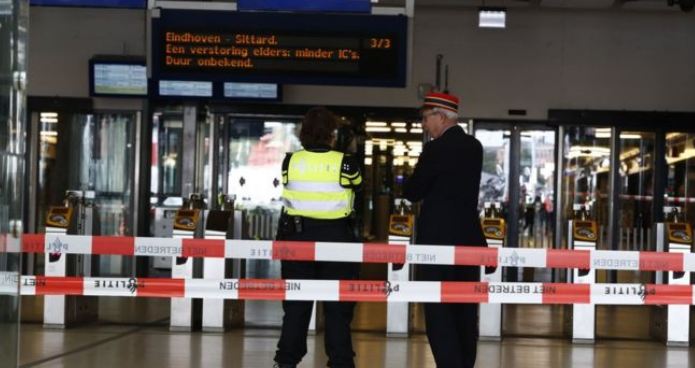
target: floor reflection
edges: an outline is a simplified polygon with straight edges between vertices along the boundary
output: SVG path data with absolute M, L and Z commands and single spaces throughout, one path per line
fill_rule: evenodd
M 254 368 L 271 366 L 279 333 L 278 329 L 259 329 L 233 330 L 223 334 L 183 333 L 171 333 L 165 324 L 155 326 L 93 325 L 64 330 L 46 330 L 36 324 L 24 324 L 21 330 L 21 367 L 96 367 L 100 368 L 123 367 L 227 367 Z M 580 368 L 599 367 L 689 367 L 695 364 L 693 349 L 669 348 L 660 343 L 647 341 L 601 340 L 594 345 L 574 345 L 561 338 L 506 338 L 501 342 L 480 342 L 477 368 L 566 367 Z M 354 337 L 357 367 L 395 367 L 431 368 L 435 367 L 426 336 L 417 334 L 409 338 L 386 338 L 380 333 L 355 332 Z M 323 345 L 323 334 L 319 334 L 308 338 L 308 352 L 300 368 L 324 368 L 326 361 Z

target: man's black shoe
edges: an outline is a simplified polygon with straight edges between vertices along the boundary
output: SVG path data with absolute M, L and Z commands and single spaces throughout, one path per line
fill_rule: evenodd
M 275 363 L 273 366 L 273 368 L 296 368 L 296 365 L 288 364 Z

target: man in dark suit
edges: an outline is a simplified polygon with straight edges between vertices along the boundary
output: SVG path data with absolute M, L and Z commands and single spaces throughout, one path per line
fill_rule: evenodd
M 413 202 L 423 200 L 416 228 L 416 243 L 431 245 L 462 245 L 487 246 L 479 221 L 477 207 L 482 164 L 482 145 L 477 139 L 467 133 L 457 124 L 458 112 L 458 97 L 442 93 L 431 93 L 426 96 L 421 113 L 423 129 L 434 139 L 425 144 L 413 174 L 404 185 L 404 196 Z M 478 304 L 446 304 L 426 303 L 425 308 L 426 333 L 438 368 L 471 368 L 475 365 L 478 333 Z M 439 265 L 417 265 L 416 278 L 421 281 L 479 281 L 480 267 Z

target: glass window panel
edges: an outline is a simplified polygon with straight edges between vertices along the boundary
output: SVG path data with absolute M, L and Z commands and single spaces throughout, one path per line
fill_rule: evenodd
M 692 224 L 695 217 L 695 134 L 678 132 L 666 133 L 665 156 L 667 167 L 666 189 L 665 194 L 666 194 L 664 206 L 671 211 L 676 210 L 679 214 L 678 221 L 685 221 Z
M 15 80 L 22 80 L 25 74 L 26 34 L 28 24 L 28 4 L 15 0 L 0 1 L 0 87 L 0 367 L 18 367 L 19 307 L 19 290 L 20 254 L 9 250 L 20 243 L 20 237 L 23 231 L 23 196 L 25 189 L 24 180 L 26 127 L 25 96 L 25 88 L 16 88 Z
M 126 113 L 73 115 L 50 112 L 40 112 L 40 116 L 39 193 L 39 231 L 45 231 L 45 213 L 49 207 L 62 205 L 66 190 L 85 190 L 94 191 L 96 196 L 95 202 L 98 212 L 94 233 L 102 235 L 132 235 L 132 215 L 131 202 L 134 161 L 133 129 L 136 117 L 135 113 Z
M 281 171 L 282 163 L 286 153 L 302 149 L 298 137 L 299 125 L 289 121 L 275 121 L 259 119 L 250 119 L 230 118 L 228 122 L 229 170 L 226 174 L 229 194 L 236 195 L 235 206 L 246 210 L 246 236 L 251 239 L 274 239 L 282 204 L 280 197 L 282 193 Z M 280 326 L 282 318 L 282 309 L 278 303 L 263 301 L 247 301 L 245 311 L 246 324 L 252 326 Z M 262 260 L 247 260 L 246 265 L 246 278 L 280 278 L 280 263 Z
M 229 131 L 229 158 L 230 168 L 227 176 L 229 193 L 236 196 L 236 203 L 247 210 L 268 211 L 275 212 L 279 211 L 281 207 L 280 197 L 282 192 L 281 177 L 281 165 L 286 153 L 300 149 L 301 145 L 297 136 L 297 125 L 292 122 L 232 119 Z M 251 234 L 255 236 L 266 238 L 269 234 Z
M 45 111 L 39 113 L 39 155 L 37 215 L 38 231 L 45 232 L 45 216 L 50 206 L 63 206 L 66 190 L 93 191 L 95 195 L 94 204 L 96 209 L 93 221 L 94 227 L 90 230 L 92 234 L 118 236 L 133 235 L 133 201 L 132 197 L 135 150 L 133 131 L 136 124 L 137 114 L 127 113 L 67 114 Z M 128 275 L 132 266 L 132 260 L 126 257 L 102 256 L 99 260 L 99 272 L 103 275 Z M 43 257 L 36 257 L 36 273 L 43 274 Z
M 546 248 L 552 247 L 554 231 L 554 206 L 553 202 L 555 169 L 555 131 L 521 131 L 520 175 L 519 179 L 521 208 L 520 217 L 522 225 L 519 232 L 519 245 L 523 247 Z
M 655 158 L 654 154 L 655 144 L 655 134 L 650 132 L 622 131 L 620 135 L 620 164 L 618 168 L 619 176 L 619 208 L 617 212 L 618 219 L 619 249 L 636 251 L 645 250 L 654 250 L 652 244 L 653 220 L 652 207 L 654 191 L 654 176 Z M 618 282 L 650 282 L 652 273 L 627 271 L 618 271 Z
M 152 152 L 151 175 L 151 191 L 157 202 L 164 202 L 167 197 L 181 197 L 182 163 L 181 159 L 183 150 L 182 144 L 183 142 L 183 115 L 181 111 L 170 111 L 172 112 L 155 113 L 153 117 Z
M 509 187 L 508 178 L 510 174 L 510 130 L 498 130 L 476 129 L 475 136 L 481 143 L 483 147 L 483 160 L 478 207 L 481 214 L 486 202 L 493 203 L 500 203 L 502 207 L 501 213 L 503 218 L 507 221 L 509 212 L 508 203 L 509 194 L 508 196 Z
M 588 206 L 590 217 L 596 221 L 599 228 L 599 240 L 597 245 L 599 249 L 610 249 L 610 241 L 607 236 L 610 224 L 608 199 L 610 190 L 610 142 L 611 128 L 583 127 L 567 127 L 562 138 L 564 142 L 562 156 L 564 172 L 562 174 L 562 186 L 563 206 L 561 214 L 561 223 L 566 225 L 573 216 L 573 204 L 579 204 Z M 567 226 L 562 226 L 563 242 L 567 237 Z

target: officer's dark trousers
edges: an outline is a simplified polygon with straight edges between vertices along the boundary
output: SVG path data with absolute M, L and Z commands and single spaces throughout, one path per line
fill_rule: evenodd
M 354 354 L 351 337 L 350 326 L 352 320 L 355 303 L 347 302 L 323 302 L 323 309 L 325 317 L 325 349 L 329 359 L 328 367 L 354 367 Z M 284 301 L 283 306 L 284 314 L 281 335 L 275 357 L 275 361 L 282 364 L 293 365 L 298 364 L 307 352 L 307 333 L 312 311 L 313 302 L 295 301 Z M 333 280 L 358 278 L 359 264 L 355 263 L 282 261 L 282 279 L 322 279 Z M 324 223 L 318 221 L 309 223 L 305 222 L 301 233 L 285 237 L 285 240 L 348 242 L 355 240 L 346 221 L 328 221 Z
M 478 332 L 478 304 L 425 303 L 425 315 L 426 331 L 437 368 L 473 368 L 476 360 Z M 417 269 L 417 279 L 423 281 L 479 281 L 479 269 L 475 267 L 419 265 Z

